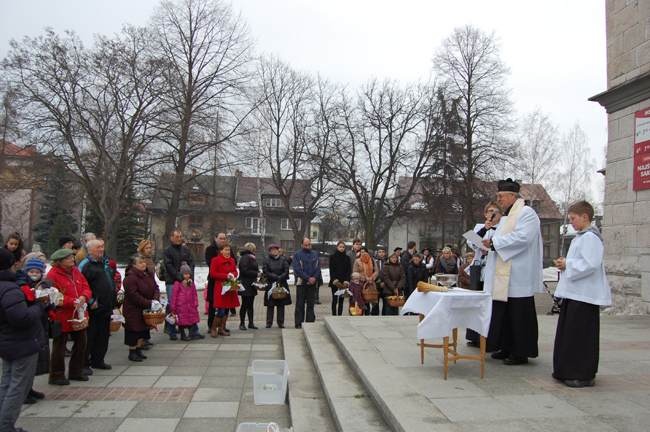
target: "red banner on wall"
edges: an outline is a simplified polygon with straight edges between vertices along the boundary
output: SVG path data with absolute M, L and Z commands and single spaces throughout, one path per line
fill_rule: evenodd
M 650 189 L 650 108 L 635 112 L 634 154 L 633 190 L 639 190 Z

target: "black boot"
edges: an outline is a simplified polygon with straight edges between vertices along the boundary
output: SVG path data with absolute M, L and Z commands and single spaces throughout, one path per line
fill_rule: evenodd
M 137 354 L 136 350 L 129 350 L 129 352 L 128 359 L 131 361 L 137 362 L 141 362 L 144 360 Z
M 147 356 L 143 354 L 143 353 L 141 348 L 136 348 L 136 350 L 135 351 L 137 356 L 141 358 L 139 359 L 147 359 Z

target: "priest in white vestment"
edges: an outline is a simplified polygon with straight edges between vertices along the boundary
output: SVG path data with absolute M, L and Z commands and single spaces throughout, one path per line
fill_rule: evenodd
M 538 326 L 534 298 L 534 294 L 543 291 L 543 252 L 540 219 L 532 208 L 525 205 L 524 200 L 519 196 L 520 185 L 509 178 L 498 182 L 497 202 L 505 214 L 491 239 L 484 239 L 483 244 L 494 252 L 489 254 L 486 268 L 484 286 L 485 291 L 491 292 L 495 302 L 502 302 L 503 315 L 500 335 L 495 335 L 499 340 L 500 351 L 493 353 L 492 358 L 502 359 L 505 365 L 515 365 L 527 363 L 529 358 L 538 357 Z

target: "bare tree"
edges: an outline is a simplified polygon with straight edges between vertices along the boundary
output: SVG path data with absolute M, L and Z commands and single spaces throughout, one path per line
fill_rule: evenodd
M 507 137 L 508 121 L 511 105 L 505 83 L 505 78 L 508 70 L 501 60 L 494 34 L 486 34 L 470 25 L 457 29 L 445 40 L 433 59 L 434 68 L 445 83 L 446 91 L 450 98 L 457 100 L 461 123 L 461 132 L 464 156 L 460 163 L 452 163 L 457 178 L 463 181 L 464 225 L 468 228 L 473 227 L 476 202 L 475 191 L 476 179 L 493 176 L 495 165 L 511 157 L 513 148 Z
M 518 151 L 517 163 L 515 167 L 520 170 L 518 177 L 526 183 L 549 185 L 557 166 L 557 159 L 559 152 L 559 143 L 558 130 L 547 115 L 537 109 L 522 118 L 516 140 Z
M 326 179 L 325 160 L 329 158 L 333 133 L 333 93 L 330 86 L 325 82 L 320 80 L 316 83 L 308 76 L 297 72 L 281 61 L 273 58 L 262 58 L 259 63 L 258 70 L 259 94 L 260 102 L 257 111 L 262 144 L 259 149 L 267 161 L 273 185 L 278 192 L 290 226 L 293 232 L 295 244 L 300 244 L 308 229 L 315 212 L 331 195 L 332 190 L 331 185 Z
M 243 122 L 251 109 L 243 106 L 243 93 L 250 78 L 248 67 L 251 43 L 248 38 L 247 28 L 240 17 L 234 16 L 230 6 L 219 0 L 181 0 L 176 2 L 163 1 L 153 21 L 158 55 L 165 60 L 166 89 L 163 97 L 167 110 L 167 115 L 161 119 L 162 141 L 164 145 L 162 162 L 171 166 L 173 177 L 169 190 L 169 205 L 166 218 L 165 235 L 169 234 L 176 224 L 181 200 L 185 185 L 197 176 L 214 169 L 211 159 L 205 155 L 216 149 L 223 151 L 219 158 L 227 165 L 227 151 L 224 144 L 233 140 L 241 134 Z M 218 127 L 214 126 L 218 117 Z
M 559 165 L 558 174 L 555 184 L 555 188 L 551 189 L 559 199 L 561 208 L 565 214 L 570 204 L 575 201 L 588 198 L 590 194 L 591 184 L 591 179 L 595 172 L 593 159 L 591 157 L 586 135 L 577 122 L 564 136 L 562 140 L 562 150 L 557 161 Z
M 364 230 L 366 244 L 372 247 L 386 238 L 391 225 L 406 207 L 418 183 L 428 171 L 433 158 L 433 142 L 430 135 L 431 130 L 425 120 L 428 113 L 427 103 L 435 98 L 435 91 L 428 87 L 400 88 L 395 83 L 371 81 L 360 91 L 357 102 L 353 104 L 344 92 L 340 93 L 333 152 L 337 156 L 327 160 L 329 180 L 348 193 L 340 199 L 348 198 L 348 203 L 355 209 Z M 409 181 L 405 184 L 400 185 L 400 176 L 406 176 Z
M 91 207 L 101 220 L 109 254 L 115 255 L 118 216 L 123 207 L 128 192 L 143 169 L 147 167 L 144 161 L 146 150 L 155 136 L 151 131 L 152 120 L 160 115 L 160 64 L 150 56 L 149 42 L 152 36 L 144 29 L 125 28 L 121 36 L 113 39 L 99 37 L 93 50 L 87 50 L 72 32 L 62 37 L 49 30 L 42 37 L 26 38 L 20 43 L 12 40 L 10 53 L 3 64 L 9 80 L 16 87 L 24 107 L 24 129 L 52 155 L 62 160 L 84 188 Z

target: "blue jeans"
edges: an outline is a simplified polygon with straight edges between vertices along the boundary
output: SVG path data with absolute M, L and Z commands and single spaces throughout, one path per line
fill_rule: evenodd
M 22 405 L 31 387 L 37 366 L 38 358 L 38 352 L 31 355 L 11 361 L 4 359 L 2 361 L 2 377 L 0 381 L 0 431 L 13 431 L 15 423 L 19 416 Z
M 173 284 L 166 284 L 166 292 L 168 304 L 167 308 L 167 312 L 169 312 L 172 301 L 173 288 Z M 166 320 L 164 326 L 166 332 L 168 333 L 170 337 L 172 336 L 176 336 L 177 334 L 177 327 L 174 325 L 169 324 Z

